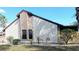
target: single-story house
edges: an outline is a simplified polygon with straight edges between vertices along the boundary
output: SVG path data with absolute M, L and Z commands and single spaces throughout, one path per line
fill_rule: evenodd
M 21 43 L 29 43 L 31 39 L 33 41 L 31 42 L 37 43 L 38 41 L 41 42 L 46 43 L 44 42 L 53 43 L 58 43 L 58 37 L 59 39 L 58 35 L 61 29 L 66 28 L 68 28 L 63 26 L 63 25 L 57 23 L 44 18 L 36 15 L 32 13 L 25 10 L 22 10 L 21 12 L 17 14 L 17 19 L 16 19 L 3 30 L 3 32 L 5 33 L 4 36 L 6 41 L 8 37 L 13 37 L 15 39 L 20 39 L 21 41 Z

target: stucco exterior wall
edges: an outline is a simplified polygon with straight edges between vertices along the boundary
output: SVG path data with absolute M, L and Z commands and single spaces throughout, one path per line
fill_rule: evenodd
M 15 39 L 20 39 L 19 36 L 19 22 L 18 21 L 20 20 L 17 20 L 5 30 L 5 35 L 6 39 L 11 36 Z
M 1 36 L 0 37 L 0 43 L 7 43 L 7 40 L 5 39 L 5 35 Z
M 33 35 L 34 33 L 33 38 L 34 36 L 33 40 L 34 42 L 38 42 L 37 41 L 38 36 L 40 39 L 40 41 L 45 42 L 46 42 L 47 39 L 49 41 L 47 42 L 56 43 L 57 43 L 57 37 L 58 39 L 57 34 L 57 29 L 58 31 L 57 26 L 57 25 L 49 22 L 41 19 L 37 17 L 33 16 L 32 15 L 33 25 Z
M 23 41 L 29 41 L 29 34 L 28 30 L 31 29 L 33 30 L 33 42 L 38 42 L 38 37 L 40 42 L 44 42 L 48 41 L 50 43 L 57 43 L 58 37 L 57 33 L 58 35 L 58 25 L 54 24 L 39 18 L 35 16 L 29 16 L 27 12 L 22 12 L 19 16 L 21 17 L 17 20 L 11 25 L 7 28 L 5 32 L 5 36 L 6 38 L 10 36 L 14 37 L 14 39 L 21 39 L 22 41 L 22 30 L 27 30 L 26 34 L 27 32 L 27 39 Z

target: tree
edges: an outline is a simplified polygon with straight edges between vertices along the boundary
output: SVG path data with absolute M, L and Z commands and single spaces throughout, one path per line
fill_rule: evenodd
M 72 33 L 73 43 L 79 43 L 79 32 L 75 32 L 73 35 Z
M 75 8 L 76 12 L 76 18 L 78 25 L 78 32 L 79 30 L 79 7 L 77 7 Z
M 3 28 L 7 27 L 6 26 L 7 20 L 5 16 L 1 14 L 0 15 L 0 26 Z
M 75 32 L 74 30 L 70 29 L 63 29 L 60 33 L 60 39 L 62 39 L 66 45 L 67 43 L 68 45 L 69 40 L 73 40 L 72 34 L 76 33 Z
M 78 26 L 78 22 L 76 21 L 72 23 L 71 26 Z

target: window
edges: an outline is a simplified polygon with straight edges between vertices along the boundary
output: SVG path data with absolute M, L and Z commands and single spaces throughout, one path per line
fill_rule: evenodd
M 32 39 L 33 37 L 33 32 L 30 28 L 29 30 L 29 39 Z
M 27 31 L 26 30 L 22 30 L 22 39 L 27 39 Z

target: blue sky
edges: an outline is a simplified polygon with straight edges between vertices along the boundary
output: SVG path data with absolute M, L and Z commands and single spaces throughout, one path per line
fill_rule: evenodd
M 72 24 L 75 20 L 76 22 L 75 15 L 75 8 L 73 7 L 0 7 L 0 13 L 1 13 L 6 16 L 6 17 L 8 21 L 8 23 L 10 23 L 14 20 L 16 19 L 16 15 L 22 10 L 24 9 L 33 13 L 37 15 L 45 18 L 58 23 L 60 24 L 67 25 Z

